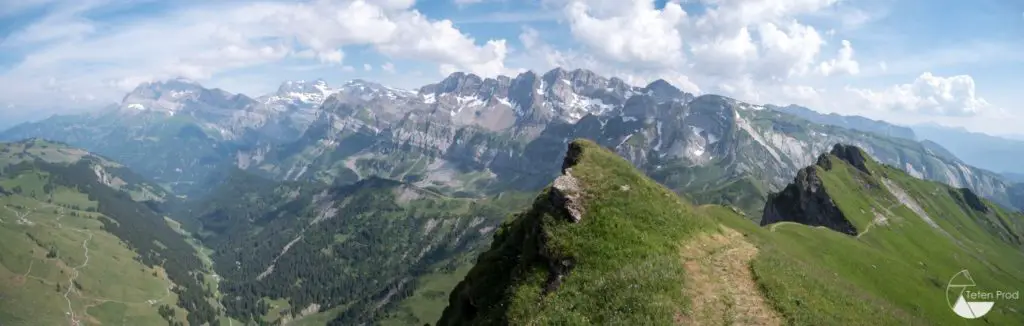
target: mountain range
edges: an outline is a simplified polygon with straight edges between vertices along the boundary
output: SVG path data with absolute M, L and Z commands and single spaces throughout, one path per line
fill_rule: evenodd
M 118 107 L 83 115 L 55 117 L 38 122 L 19 125 L 0 134 L 0 139 L 44 138 L 61 141 L 112 157 L 181 195 L 202 195 L 229 168 L 240 168 L 274 180 L 304 180 L 325 183 L 352 182 L 372 175 L 411 182 L 448 193 L 465 192 L 493 193 L 510 187 L 533 192 L 557 173 L 557 165 L 540 163 L 546 157 L 557 156 L 570 139 L 588 138 L 613 149 L 660 182 L 700 203 L 729 203 L 755 214 L 768 191 L 782 188 L 790 176 L 834 143 L 854 143 L 882 162 L 902 168 L 913 175 L 971 189 L 1006 206 L 1012 206 L 1007 190 L 1012 184 L 1001 175 L 970 166 L 932 142 L 914 142 L 912 130 L 865 119 L 819 115 L 794 107 L 759 106 L 716 95 L 697 96 L 683 92 L 661 79 L 641 88 L 585 70 L 554 69 L 545 73 L 524 72 L 514 77 L 482 78 L 472 74 L 454 73 L 441 81 L 410 92 L 356 79 L 334 89 L 322 81 L 285 82 L 276 93 L 255 98 L 204 87 L 184 79 L 142 84 L 124 98 Z M 838 126 L 843 121 L 857 121 L 862 127 Z M 824 116 L 839 122 L 820 124 Z
M 585 70 L 556 70 L 490 78 L 460 72 L 416 90 L 402 90 L 359 79 L 334 87 L 321 80 L 284 82 L 275 93 L 254 97 L 206 87 L 182 78 L 141 84 L 116 107 L 22 124 L 0 133 L 0 199 L 13 215 L 0 215 L 0 228 L 24 250 L 0 257 L 0 276 L 20 282 L 0 282 L 0 289 L 19 289 L 14 298 L 39 300 L 46 312 L 92 324 L 134 320 L 138 323 L 199 324 L 395 325 L 512 324 L 718 323 L 730 320 L 772 324 L 862 324 L 871 319 L 903 324 L 942 323 L 940 306 L 913 299 L 932 295 L 957 265 L 992 278 L 990 285 L 1019 286 L 1024 280 L 1003 271 L 1021 269 L 1023 185 L 1012 173 L 995 173 L 966 163 L 939 141 L 919 140 L 916 130 L 866 118 L 825 115 L 797 106 L 757 105 L 722 96 L 688 94 L 661 79 L 639 87 Z M 125 278 L 141 293 L 103 294 L 101 285 L 128 272 L 86 268 L 88 260 L 125 261 L 141 273 Z M 0 309 L 0 321 L 31 325 L 33 311 Z M 732 300 L 755 298 L 738 306 L 700 297 L 693 293 L 723 293 Z M 1001 309 L 990 316 L 990 322 L 1017 323 L 1014 310 Z M 924 280 L 911 285 L 882 280 L 888 272 L 898 280 Z M 43 285 L 65 291 L 39 294 Z

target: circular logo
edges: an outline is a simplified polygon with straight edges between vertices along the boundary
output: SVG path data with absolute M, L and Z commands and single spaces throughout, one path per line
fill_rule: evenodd
M 966 268 L 952 277 L 947 285 L 946 294 L 948 304 L 955 314 L 963 318 L 970 319 L 974 319 L 979 318 L 987 314 L 994 306 L 995 301 L 968 301 L 968 299 L 974 299 L 980 296 L 972 295 L 978 293 L 972 291 L 977 285 Z

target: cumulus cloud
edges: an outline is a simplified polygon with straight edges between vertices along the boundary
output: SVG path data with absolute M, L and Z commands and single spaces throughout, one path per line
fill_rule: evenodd
M 344 64 L 346 46 L 366 46 L 386 56 L 435 63 L 442 71 L 454 69 L 490 76 L 509 72 L 504 63 L 508 49 L 504 40 L 478 41 L 459 30 L 449 20 L 433 20 L 412 8 L 415 0 L 315 0 L 311 2 L 265 2 L 241 4 L 234 2 L 210 2 L 197 7 L 181 7 L 144 20 L 96 21 L 83 13 L 107 4 L 105 0 L 86 0 L 75 2 L 54 0 L 56 8 L 51 14 L 14 32 L 0 46 L 0 51 L 23 54 L 24 58 L 0 74 L 0 95 L 17 104 L 44 106 L 58 105 L 72 97 L 79 99 L 96 98 L 108 100 L 120 98 L 131 82 L 180 76 L 201 80 L 229 71 L 292 59 L 313 61 L 328 65 Z M 61 88 L 45 87 L 45 81 L 51 78 L 60 81 Z
M 801 24 L 793 20 L 782 24 L 782 28 L 770 22 L 760 24 L 758 28 L 763 56 L 759 65 L 763 78 L 778 80 L 789 77 L 806 73 L 815 60 L 824 41 L 815 28 Z
M 838 74 L 842 74 L 857 75 L 860 70 L 858 62 L 853 59 L 854 51 L 851 44 L 848 40 L 842 40 L 842 46 L 839 50 L 836 58 L 820 63 L 819 67 L 819 71 L 822 75 L 826 76 Z M 884 70 L 887 68 L 884 62 L 880 63 L 880 68 Z
M 668 2 L 662 10 L 655 9 L 653 1 L 621 1 L 615 6 L 616 14 L 604 18 L 600 17 L 602 11 L 607 11 L 607 2 L 595 9 L 586 1 L 574 1 L 565 6 L 565 13 L 570 23 L 570 30 L 577 40 L 594 50 L 596 54 L 615 61 L 642 64 L 661 68 L 671 66 L 683 59 L 681 36 L 677 26 L 685 21 L 687 15 L 678 3 Z
M 947 77 L 936 76 L 926 71 L 911 83 L 896 85 L 880 91 L 865 89 L 848 88 L 847 90 L 855 95 L 868 107 L 875 110 L 912 112 L 954 116 L 973 116 L 993 107 L 986 100 L 976 95 L 976 87 L 973 78 L 968 75 L 959 75 Z
M 801 22 L 796 18 L 834 8 L 839 0 L 699 0 L 704 9 L 688 13 L 678 1 L 669 1 L 659 9 L 652 0 L 545 0 L 549 6 L 560 8 L 574 38 L 599 66 L 607 65 L 644 75 L 655 71 L 670 72 L 711 90 L 747 100 L 762 98 L 758 89 L 769 87 L 781 91 L 776 85 L 817 72 L 821 75 L 856 74 L 860 69 L 853 59 L 853 47 L 846 41 L 836 55 L 821 55 L 826 40 L 816 27 Z M 538 57 L 545 61 L 561 58 L 570 51 L 541 51 Z M 534 40 L 521 38 L 524 46 L 530 48 Z

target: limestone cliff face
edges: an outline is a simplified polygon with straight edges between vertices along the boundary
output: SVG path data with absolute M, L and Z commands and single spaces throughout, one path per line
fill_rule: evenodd
M 866 164 L 867 159 L 863 151 L 854 146 L 836 144 L 830 153 L 822 155 L 818 158 L 816 165 L 804 168 L 799 171 L 793 182 L 784 188 L 781 192 L 770 194 L 764 208 L 761 222 L 762 226 L 774 223 L 786 221 L 815 226 L 822 226 L 851 235 L 855 235 L 859 232 L 846 216 L 842 213 L 826 190 L 819 174 L 819 169 L 827 171 L 833 169 L 833 159 L 838 158 L 862 172 L 869 174 L 871 173 Z

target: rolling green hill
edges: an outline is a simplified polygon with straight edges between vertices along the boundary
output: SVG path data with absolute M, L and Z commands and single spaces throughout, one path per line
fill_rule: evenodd
M 500 226 L 492 244 L 450 296 L 450 302 L 437 325 L 578 325 L 611 324 L 635 325 L 706 324 L 889 325 L 961 323 L 947 300 L 946 282 L 963 269 L 970 270 L 979 291 L 1018 291 L 1024 288 L 1024 244 L 1024 216 L 1006 211 L 970 191 L 914 178 L 898 169 L 874 162 L 857 147 L 839 146 L 802 171 L 790 186 L 769 196 L 761 226 L 751 223 L 734 209 L 713 205 L 695 207 L 633 169 L 628 162 L 590 142 L 578 141 L 571 144 L 562 176 L 538 196 L 531 208 Z M 966 323 L 1009 325 L 1024 323 L 1020 300 L 997 299 L 993 310 L 983 317 Z

